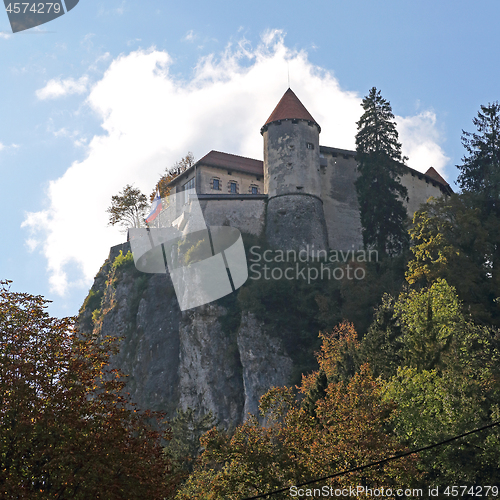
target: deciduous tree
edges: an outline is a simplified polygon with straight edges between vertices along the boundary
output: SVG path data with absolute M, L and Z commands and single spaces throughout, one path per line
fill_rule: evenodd
M 164 173 L 158 182 L 150 196 L 150 200 L 153 201 L 155 197 L 158 189 L 159 190 L 161 199 L 167 197 L 170 193 L 169 183 L 193 165 L 194 165 L 195 161 L 194 156 L 192 152 L 188 152 L 181 160 L 177 162 L 171 167 L 167 167 Z
M 403 334 L 403 362 L 386 387 L 386 399 L 396 403 L 398 410 L 391 417 L 393 427 L 397 435 L 407 443 L 410 448 L 426 446 L 499 420 L 500 374 L 500 339 L 497 332 L 486 327 L 476 325 L 464 316 L 454 289 L 443 280 L 438 280 L 430 288 L 402 295 L 395 307 L 396 313 L 401 319 Z M 467 437 L 455 443 L 422 453 L 420 465 L 427 475 L 426 482 L 438 486 L 445 486 L 452 481 L 462 484 L 497 484 L 500 479 L 500 433 L 497 427 L 487 432 Z
M 165 495 L 165 476 L 167 464 L 162 451 L 161 434 L 147 422 L 156 415 L 137 411 L 122 393 L 124 384 L 122 374 L 115 370 L 105 370 L 113 344 L 111 339 L 101 343 L 90 336 L 77 333 L 73 318 L 56 319 L 49 316 L 45 310 L 47 301 L 39 296 L 10 292 L 7 282 L 0 282 L 0 494 L 3 499 L 87 499 L 127 500 L 131 498 L 163 499 Z
M 499 251 L 500 247 L 500 218 L 493 213 L 485 214 L 477 203 L 477 197 L 471 193 L 457 194 L 444 199 L 434 200 L 415 214 L 410 232 L 413 245 L 411 249 L 413 256 L 408 265 L 407 281 L 414 286 L 428 286 L 440 278 L 446 279 L 457 290 L 459 298 L 463 301 L 465 309 L 474 316 L 475 320 L 487 324 L 500 325 L 500 305 L 496 299 L 500 294 L 500 274 L 498 270 L 500 263 Z
M 135 227 L 135 228 L 144 227 L 144 218 L 147 214 L 148 205 L 147 198 L 140 190 L 130 185 L 126 185 L 122 191 L 118 195 L 112 196 L 112 201 L 111 206 L 106 210 L 110 214 L 109 221 L 110 226 L 118 224 L 126 228 Z
M 260 399 L 260 413 L 266 425 L 261 425 L 255 417 L 238 426 L 233 433 L 213 429 L 201 438 L 205 449 L 197 468 L 177 495 L 177 500 L 210 499 L 226 498 L 234 500 L 280 488 L 299 484 L 304 481 L 334 473 L 393 455 L 403 450 L 398 441 L 385 432 L 385 427 L 394 410 L 392 402 L 382 402 L 382 384 L 371 376 L 366 364 L 347 381 L 330 382 L 315 403 L 314 414 L 310 412 L 310 404 L 301 404 L 291 388 L 273 388 Z M 411 485 L 420 476 L 415 467 L 416 457 L 409 457 L 386 464 L 382 469 L 368 469 L 356 474 L 348 474 L 310 486 L 318 488 L 326 484 L 334 488 L 364 485 L 374 488 L 382 486 Z M 355 350 L 359 347 L 352 325 L 344 323 L 333 332 L 323 335 L 323 347 L 318 359 L 321 370 L 304 378 L 301 390 L 306 396 L 317 387 L 316 379 L 325 375 L 338 381 L 341 377 L 336 373 L 339 368 L 338 362 L 346 348 Z M 288 491 L 274 498 L 291 498 Z

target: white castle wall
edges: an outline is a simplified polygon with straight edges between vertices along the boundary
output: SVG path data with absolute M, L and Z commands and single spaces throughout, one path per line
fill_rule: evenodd
M 422 175 L 420 177 L 417 173 L 410 171 L 405 175 L 401 177 L 401 184 L 406 187 L 408 191 L 409 202 L 407 204 L 408 215 L 412 218 L 414 213 L 431 197 L 438 198 L 443 195 L 438 183 L 428 179 Z

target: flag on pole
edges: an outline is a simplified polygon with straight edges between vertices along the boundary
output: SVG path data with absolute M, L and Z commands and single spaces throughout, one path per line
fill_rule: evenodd
M 158 216 L 162 209 L 162 203 L 159 191 L 157 188 L 157 192 L 152 204 L 151 211 L 147 218 L 145 220 L 148 224 L 151 222 Z

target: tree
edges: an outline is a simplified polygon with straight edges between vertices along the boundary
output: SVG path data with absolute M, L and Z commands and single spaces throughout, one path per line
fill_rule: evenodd
M 82 500 L 97 498 L 113 500 L 135 498 L 163 499 L 165 495 L 165 477 L 167 462 L 163 456 L 161 434 L 147 422 L 161 415 L 137 411 L 122 393 L 124 383 L 120 371 L 105 369 L 112 349 L 112 338 L 99 344 L 95 339 L 76 330 L 74 318 L 55 319 L 50 317 L 45 310 L 47 301 L 39 296 L 10 292 L 7 282 L 0 282 L 0 487 L 2 499 L 48 500 L 56 498 Z
M 380 92 L 374 86 L 362 102 L 364 113 L 357 123 L 356 148 L 359 176 L 355 184 L 359 201 L 364 247 L 374 247 L 382 254 L 397 255 L 407 246 L 407 236 L 405 226 L 407 215 L 403 200 L 407 198 L 407 189 L 399 182 L 403 171 L 403 165 L 406 158 L 402 156 L 401 149 L 390 103 L 382 97 Z
M 189 168 L 194 165 L 195 161 L 194 156 L 192 152 L 188 152 L 187 155 L 177 162 L 170 168 L 166 167 L 165 173 L 159 180 L 150 196 L 150 200 L 153 201 L 156 196 L 157 191 L 159 190 L 161 199 L 167 197 L 170 193 L 170 188 L 168 185 L 170 182 L 180 175 Z
M 185 410 L 178 409 L 175 416 L 170 423 L 170 439 L 166 444 L 164 451 L 165 455 L 171 464 L 171 473 L 169 479 L 169 483 L 173 489 L 177 489 L 182 482 L 186 479 L 193 470 L 193 466 L 196 460 L 202 451 L 200 443 L 200 437 L 216 425 L 216 420 L 211 412 L 203 415 L 196 415 L 195 410 L 190 407 Z
M 144 218 L 147 214 L 148 205 L 147 198 L 138 188 L 134 188 L 130 185 L 126 185 L 118 195 L 112 196 L 112 201 L 111 205 L 106 211 L 110 214 L 109 224 L 114 226 L 118 224 L 126 228 L 133 227 L 135 228 L 144 227 Z
M 398 410 L 391 417 L 394 432 L 411 448 L 425 446 L 497 421 L 500 416 L 500 372 L 499 368 L 500 350 L 500 338 L 497 332 L 486 327 L 474 324 L 463 315 L 455 290 L 443 280 L 437 280 L 430 288 L 401 295 L 395 307 L 396 313 L 400 319 L 403 333 L 403 361 L 396 374 L 386 385 L 386 399 L 396 403 Z M 452 481 L 456 484 L 497 484 L 500 480 L 500 431 L 495 427 L 489 431 L 464 438 L 451 445 L 440 447 L 421 454 L 421 468 L 427 472 L 426 482 L 437 486 L 445 486 Z
M 324 379 L 339 380 L 343 377 L 338 372 L 339 362 L 346 349 L 355 350 L 359 347 L 353 326 L 344 322 L 334 332 L 322 334 L 323 344 L 318 360 L 321 369 L 303 378 L 301 390 L 306 397 L 307 404 L 301 403 L 290 388 L 273 388 L 260 399 L 260 413 L 266 425 L 260 425 L 255 416 L 237 427 L 233 433 L 212 429 L 200 439 L 205 449 L 194 472 L 177 495 L 178 500 L 219 498 L 236 499 L 294 485 L 393 455 L 404 450 L 400 443 L 384 430 L 394 410 L 394 404 L 382 401 L 382 383 L 371 376 L 368 365 L 364 365 L 347 381 L 329 382 L 325 388 Z M 345 475 L 309 486 L 318 489 L 325 484 L 334 488 L 356 487 L 363 484 L 372 488 L 411 485 L 420 477 L 415 467 L 417 458 L 413 456 L 388 463 L 381 469 L 366 469 L 361 472 Z M 273 498 L 291 498 L 288 491 Z
M 429 286 L 439 278 L 443 278 L 456 288 L 459 297 L 463 302 L 465 310 L 473 315 L 474 319 L 484 324 L 500 325 L 500 305 L 496 299 L 499 295 L 500 283 L 500 257 L 498 253 L 500 246 L 500 218 L 493 213 L 485 214 L 477 202 L 476 194 L 467 192 L 459 195 L 455 194 L 447 198 L 432 201 L 415 213 L 410 233 L 413 244 L 411 248 L 413 256 L 408 265 L 407 279 L 410 284 L 416 286 Z
M 498 101 L 486 106 L 481 106 L 481 110 L 473 121 L 478 133 L 470 133 L 462 130 L 462 143 L 468 154 L 462 158 L 463 164 L 456 167 L 461 171 L 457 181 L 464 191 L 476 193 L 480 195 L 489 208 L 496 207 L 496 215 L 500 215 L 499 199 L 500 195 L 500 105 Z
M 381 304 L 376 308 L 372 323 L 362 341 L 361 346 L 361 354 L 360 358 L 364 361 L 369 363 L 375 376 L 381 376 L 386 379 L 391 378 L 396 373 L 397 369 L 402 363 L 403 354 L 402 353 L 403 347 L 401 325 L 399 318 L 395 314 L 395 304 L 396 300 L 390 294 L 385 294 L 382 298 Z

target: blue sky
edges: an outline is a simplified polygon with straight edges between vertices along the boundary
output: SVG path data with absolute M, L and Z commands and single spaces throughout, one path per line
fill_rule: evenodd
M 354 148 L 355 122 L 361 114 L 360 99 L 375 85 L 391 103 L 397 119 L 403 148 L 412 167 L 425 171 L 432 164 L 454 185 L 463 151 L 460 139 L 462 129 L 473 131 L 472 119 L 481 105 L 500 99 L 499 1 L 384 1 L 304 1 L 244 2 L 213 1 L 171 2 L 155 0 L 82 0 L 70 13 L 37 28 L 12 35 L 6 12 L 0 14 L 0 63 L 1 90 L 0 155 L 2 227 L 0 278 L 14 280 L 13 289 L 42 295 L 54 301 L 49 312 L 55 315 L 75 315 L 110 247 L 124 239 L 117 229 L 108 227 L 105 211 L 112 196 L 130 182 L 149 194 L 161 172 L 191 150 L 198 159 L 212 149 L 262 158 L 262 141 L 259 130 L 286 89 L 288 68 L 292 88 L 322 127 L 320 142 L 326 146 Z

